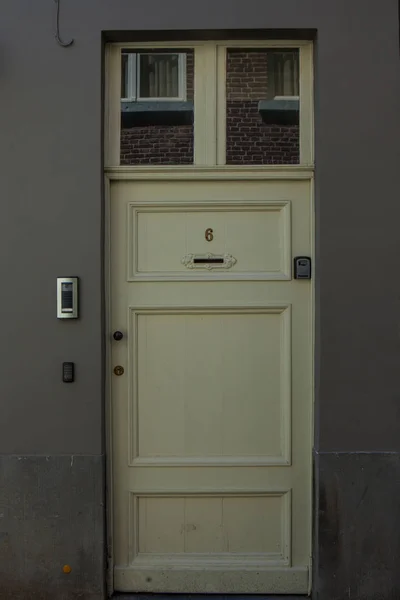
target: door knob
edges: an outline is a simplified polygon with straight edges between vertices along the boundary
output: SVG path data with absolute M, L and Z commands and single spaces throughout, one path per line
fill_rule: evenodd
M 114 340 L 118 341 L 122 340 L 123 336 L 123 333 L 119 331 L 115 331 L 113 335 Z

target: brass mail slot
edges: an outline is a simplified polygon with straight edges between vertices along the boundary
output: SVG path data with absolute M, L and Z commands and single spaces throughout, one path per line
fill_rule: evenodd
M 181 262 L 189 269 L 199 269 L 203 268 L 209 270 L 216 268 L 225 269 L 230 269 L 236 264 L 237 260 L 230 254 L 216 255 L 209 253 L 207 254 L 190 254 L 183 257 Z
M 221 264 L 225 263 L 224 258 L 198 258 L 194 257 L 193 262 L 195 264 Z

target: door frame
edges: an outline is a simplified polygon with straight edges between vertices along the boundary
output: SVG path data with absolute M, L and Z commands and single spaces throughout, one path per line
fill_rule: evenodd
M 129 180 L 188 181 L 223 180 L 257 181 L 278 180 L 310 180 L 311 206 L 312 256 L 315 257 L 314 141 L 314 102 L 313 45 L 312 41 L 290 40 L 244 40 L 160 42 L 116 43 L 105 45 L 104 157 L 104 277 L 105 351 L 105 395 L 106 501 L 106 549 L 107 565 L 106 584 L 109 597 L 114 591 L 113 573 L 114 565 L 113 540 L 113 464 L 112 441 L 113 425 L 112 420 L 111 309 L 111 186 L 113 181 Z M 200 98 L 195 86 L 195 106 L 202 106 L 202 114 L 197 119 L 195 110 L 194 140 L 196 149 L 196 131 L 199 144 L 194 156 L 194 164 L 186 166 L 120 166 L 120 91 L 121 87 L 120 58 L 121 48 L 204 48 L 204 62 L 198 66 L 197 78 L 204 77 L 206 82 Z M 224 164 L 225 154 L 225 93 L 217 92 L 217 80 L 225 92 L 226 51 L 227 47 L 244 48 L 298 48 L 300 53 L 300 165 L 231 166 Z M 311 308 L 312 312 L 312 327 L 311 338 L 312 364 L 311 431 L 314 431 L 315 366 L 315 269 L 313 267 Z M 309 593 L 312 587 L 312 565 L 313 541 L 311 537 L 309 568 Z M 311 523 L 314 510 L 314 499 L 311 493 L 310 513 Z M 312 451 L 309 456 L 311 472 L 311 487 L 313 484 Z M 315 445 L 312 438 L 311 449 Z

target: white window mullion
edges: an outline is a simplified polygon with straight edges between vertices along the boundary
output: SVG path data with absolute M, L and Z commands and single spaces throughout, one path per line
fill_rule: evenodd
M 105 110 L 104 117 L 105 141 L 104 152 L 104 161 L 106 168 L 120 165 L 120 135 L 121 113 L 121 49 L 115 46 L 109 45 L 106 48 L 105 62 L 106 78 Z
M 300 107 L 300 165 L 313 165 L 314 161 L 314 119 L 313 96 L 313 47 L 311 43 L 306 45 L 302 45 L 299 50 L 299 85 Z
M 218 46 L 217 49 L 217 135 L 217 165 L 226 165 L 226 99 L 227 95 L 226 90 L 226 72 L 227 48 L 223 46 Z
M 217 49 L 216 45 L 209 43 L 195 48 L 194 103 L 194 164 L 198 166 L 211 166 L 216 164 L 217 148 L 217 133 L 216 129 L 217 121 Z

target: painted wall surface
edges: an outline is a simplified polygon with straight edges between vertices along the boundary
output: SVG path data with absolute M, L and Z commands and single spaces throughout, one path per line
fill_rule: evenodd
M 102 408 L 101 313 L 102 295 L 101 264 L 102 178 L 102 31 L 167 29 L 310 28 L 318 29 L 316 104 L 318 299 L 318 400 L 319 446 L 321 450 L 395 450 L 400 446 L 396 420 L 398 416 L 398 360 L 400 353 L 398 330 L 398 302 L 399 292 L 397 240 L 399 137 L 399 67 L 397 3 L 393 0 L 366 3 L 361 0 L 332 2 L 285 0 L 275 2 L 224 0 L 189 5 L 184 0 L 135 2 L 124 0 L 63 1 L 61 16 L 62 35 L 75 37 L 77 43 L 67 50 L 56 45 L 54 38 L 54 7 L 46 3 L 33 4 L 23 0 L 4 0 L 0 25 L 2 106 L 0 114 L 3 214 L 1 222 L 2 278 L 5 283 L 2 296 L 4 349 L 0 393 L 4 410 L 0 426 L 0 451 L 24 453 L 100 452 Z M 82 277 L 81 321 L 62 324 L 55 319 L 55 276 L 73 273 Z M 70 358 L 77 362 L 76 386 L 61 385 L 60 362 Z
M 98 482 L 102 479 L 103 429 L 103 349 L 104 345 L 102 279 L 102 132 L 103 38 L 136 40 L 144 31 L 192 31 L 218 38 L 240 29 L 316 30 L 316 320 L 316 484 L 317 494 L 315 594 L 320 598 L 342 598 L 364 572 L 363 598 L 399 599 L 400 579 L 390 557 L 399 550 L 394 538 L 400 516 L 387 503 L 388 537 L 384 548 L 374 520 L 382 498 L 393 497 L 400 472 L 399 462 L 392 458 L 400 451 L 399 320 L 400 280 L 398 276 L 400 199 L 400 80 L 397 0 L 269 0 L 206 0 L 196 3 L 183 0 L 63 0 L 61 8 L 61 36 L 76 38 L 71 49 L 59 48 L 54 39 L 55 3 L 3 0 L 0 10 L 0 148 L 2 215 L 0 222 L 2 352 L 0 366 L 0 439 L 2 500 L 9 508 L 1 523 L 0 572 L 0 598 L 75 598 L 84 590 L 87 598 L 101 598 L 103 562 L 92 564 L 89 570 L 75 559 L 73 586 L 60 576 L 61 562 L 94 550 L 84 527 L 72 531 L 69 520 L 84 507 L 87 515 L 103 503 L 101 488 L 80 478 L 80 494 L 60 503 L 60 490 L 73 484 L 77 476 L 70 458 L 79 454 L 87 470 L 96 469 Z M 81 320 L 61 323 L 56 318 L 56 276 L 78 275 L 81 279 Z M 22 511 L 20 502 L 40 501 L 47 461 L 53 461 L 58 483 L 47 494 L 48 514 Z M 61 363 L 66 359 L 76 362 L 76 381 L 72 386 L 61 383 Z M 45 529 L 52 526 L 64 533 L 55 544 L 34 545 Z M 34 477 L 29 477 L 13 455 L 34 457 Z M 356 531 L 349 522 L 358 502 L 366 509 Z M 99 553 L 104 542 L 104 526 L 99 516 L 95 548 Z M 318 503 L 333 480 L 337 489 L 318 512 Z M 361 452 L 372 461 L 361 466 L 352 453 Z M 352 492 L 352 482 L 359 479 L 359 499 Z M 45 566 L 39 578 L 34 569 L 40 560 Z M 16 485 L 4 485 L 11 472 Z M 339 452 L 341 467 L 332 459 Z M 326 553 L 328 539 L 333 554 Z M 23 559 L 29 549 L 31 561 Z M 11 528 L 18 521 L 21 531 Z

